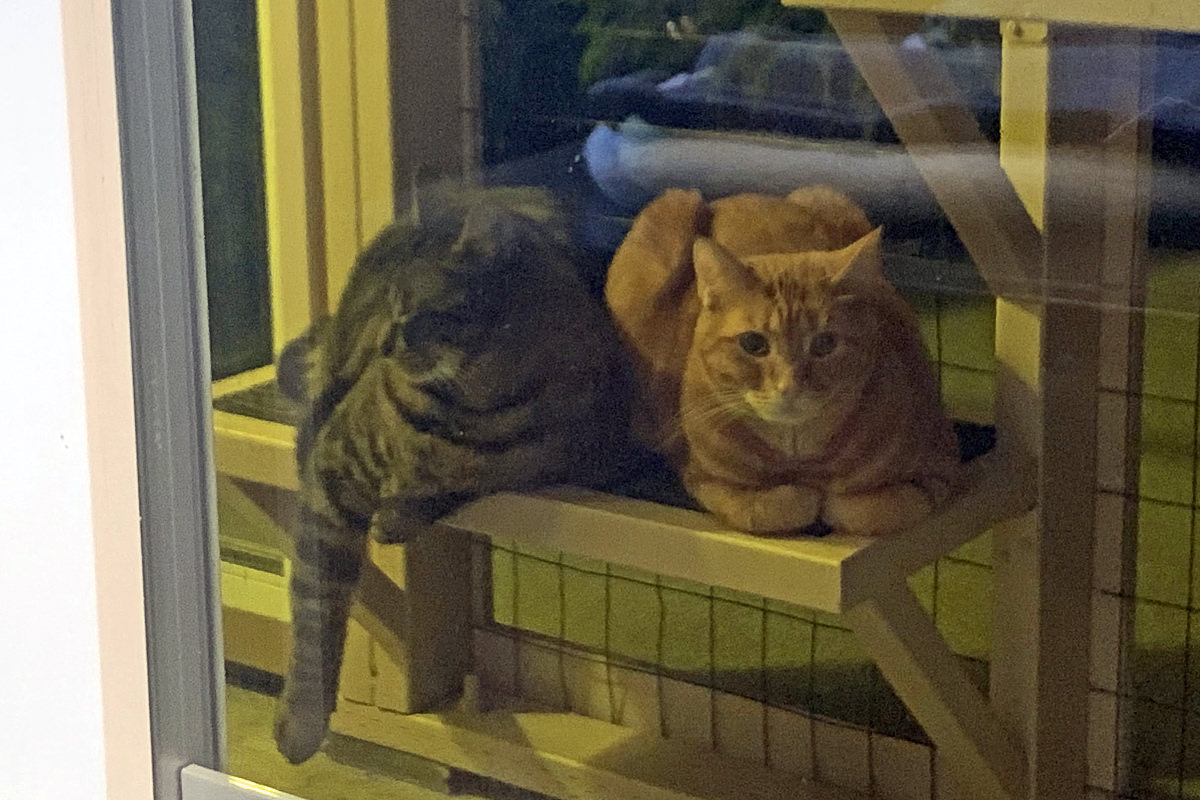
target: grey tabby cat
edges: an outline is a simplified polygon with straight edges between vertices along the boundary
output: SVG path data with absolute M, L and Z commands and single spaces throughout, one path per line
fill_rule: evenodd
M 290 587 L 294 637 L 293 654 L 276 718 L 275 737 L 280 752 L 295 764 L 308 759 L 322 744 L 335 703 L 346 627 L 368 535 L 384 542 L 403 542 L 464 502 L 490 492 L 562 482 L 594 483 L 612 474 L 623 450 L 625 407 L 623 369 L 607 312 L 579 279 L 565 227 L 549 198 L 537 189 L 462 189 L 421 204 L 421 219 L 388 226 L 359 257 L 334 316 L 320 321 L 282 353 L 278 370 L 281 390 L 307 405 L 296 443 L 301 486 L 301 517 L 294 534 L 294 563 Z

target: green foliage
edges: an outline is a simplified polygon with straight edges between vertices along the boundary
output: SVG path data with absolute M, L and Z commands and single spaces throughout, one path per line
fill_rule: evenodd
M 483 119 L 485 134 L 484 161 L 490 165 L 527 155 L 579 137 L 588 125 L 581 117 L 585 87 L 603 78 L 649 69 L 672 73 L 690 70 L 708 35 L 750 28 L 805 34 L 822 30 L 826 25 L 822 12 L 784 7 L 776 0 L 481 0 L 481 40 Z M 668 22 L 674 25 L 674 33 L 668 33 Z
M 596 0 L 573 0 L 583 11 L 579 29 L 587 41 L 579 69 L 579 78 L 583 86 L 607 77 L 653 68 L 676 72 L 687 69 L 695 59 L 708 35 L 751 28 L 807 33 L 819 31 L 825 27 L 824 15 L 819 11 L 784 7 L 776 0 Z M 676 35 L 668 33 L 668 23 L 674 23 Z M 683 24 L 685 16 L 691 24 Z

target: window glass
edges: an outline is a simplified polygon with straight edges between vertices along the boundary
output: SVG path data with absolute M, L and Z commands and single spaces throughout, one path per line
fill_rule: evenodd
M 600 724 L 601 737 L 632 731 L 756 765 L 769 782 L 811 779 L 884 797 L 943 798 L 947 767 L 934 730 L 897 695 L 837 599 L 819 593 L 826 548 L 868 549 L 860 534 L 895 533 L 982 491 L 977 474 L 1010 452 L 1040 466 L 1042 513 L 1095 547 L 1093 584 L 1069 602 L 1090 603 L 1087 780 L 1097 796 L 1200 797 L 1195 769 L 1193 637 L 1197 485 L 1200 199 L 1200 22 L 1167 10 L 1062 10 L 1049 25 L 988 15 L 939 16 L 899 0 L 889 15 L 747 0 L 467 0 L 457 3 L 244 3 L 194 4 L 211 339 L 231 773 L 315 800 L 453 791 L 491 797 L 554 793 L 554 781 L 512 765 L 529 746 L 565 753 L 548 727 L 498 731 L 501 712 L 560 711 Z M 944 547 L 895 545 L 911 593 L 980 697 L 1020 649 L 1009 561 L 994 556 L 995 533 L 984 523 Z M 278 700 L 288 673 L 338 661 L 338 607 L 349 613 L 331 733 L 320 738 L 332 694 Z M 810 548 L 759 567 L 754 543 L 723 551 L 719 531 L 753 528 Z M 840 416 L 796 398 L 819 382 L 874 400 Z M 643 446 L 612 462 L 603 430 L 632 431 Z M 727 400 L 700 412 L 678 393 L 713 391 L 719 374 Z M 1017 489 L 986 507 L 990 522 L 1024 511 Z M 854 384 L 857 352 L 878 371 Z M 851 439 L 872 456 L 830 456 Z M 503 756 L 475 758 L 485 741 Z

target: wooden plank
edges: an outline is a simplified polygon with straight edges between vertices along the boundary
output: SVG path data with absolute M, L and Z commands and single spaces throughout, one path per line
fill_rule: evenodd
M 504 493 L 483 498 L 442 519 L 439 523 L 473 533 L 741 591 L 834 613 L 869 596 L 899 574 L 908 574 L 956 548 L 999 521 L 1024 512 L 1033 501 L 1028 472 L 1018 463 L 984 456 L 971 472 L 973 488 L 937 514 L 904 532 L 880 539 L 834 534 L 821 538 L 755 536 L 728 529 L 711 515 L 587 490 L 563 487 L 522 494 Z
M 219 474 L 292 490 L 299 490 L 294 450 L 294 429 L 290 426 L 220 411 L 213 411 L 214 456 L 216 469 Z
M 986 139 L 948 72 L 931 51 L 900 47 L 903 38 L 916 30 L 916 20 L 855 11 L 827 10 L 828 19 L 899 136 L 912 160 L 959 235 L 993 295 L 1026 294 L 1040 281 L 1041 237 L 1000 164 L 997 148 Z
M 316 123 L 314 54 L 310 51 L 312 18 L 298 1 L 257 0 L 263 122 L 263 150 L 273 344 L 276 352 L 305 329 L 314 314 L 324 309 L 324 297 L 314 309 L 312 302 L 312 285 L 325 286 L 317 267 L 323 268 L 323 232 L 319 230 L 321 219 L 319 132 Z
M 349 703 L 334 714 L 333 727 L 337 733 L 384 745 L 534 792 L 567 800 L 712 800 L 861 800 L 861 796 L 836 788 L 815 784 L 793 774 L 765 771 L 760 764 L 721 755 L 702 748 L 645 736 L 623 727 L 568 713 L 496 712 L 483 714 L 399 715 Z
M 353 42 L 355 114 L 357 145 L 358 195 L 357 204 L 361 220 L 359 228 L 359 246 L 363 248 L 394 216 L 392 117 L 391 111 L 392 95 L 389 64 L 388 3 L 377 1 L 355 3 L 350 7 Z
M 1002 19 L 1012 19 L 1108 26 L 1120 26 L 1158 30 L 1200 31 L 1200 11 L 1192 0 L 1051 0 L 820 0 L 782 0 L 784 5 L 910 14 Z
M 874 585 L 891 580 L 897 573 L 914 571 L 978 535 L 995 523 L 1026 511 L 1030 503 L 1030 468 L 999 454 L 982 457 L 970 468 L 971 490 L 930 519 L 898 535 L 879 540 L 838 534 L 818 538 L 776 538 L 755 536 L 731 530 L 704 513 L 572 487 L 557 487 L 529 493 L 502 493 L 479 499 L 439 521 L 441 525 L 478 534 L 761 595 L 833 613 L 872 594 Z M 297 490 L 292 427 L 214 411 L 216 466 L 223 475 Z
M 354 88 L 354 60 L 351 0 L 322 0 L 315 4 L 318 60 L 318 82 L 325 247 L 324 273 L 326 278 L 327 308 L 335 308 L 362 241 L 358 183 L 359 169 L 356 100 Z
M 662 574 L 768 596 L 835 613 L 841 607 L 841 564 L 847 557 L 872 543 L 871 539 L 833 535 L 821 539 L 759 537 L 729 530 L 713 517 L 703 513 L 571 487 L 558 487 L 524 494 L 503 493 L 483 498 L 440 520 L 441 524 L 481 535 Z
M 993 714 L 981 692 L 972 683 L 922 607 L 902 580 L 888 590 L 878 590 L 875 597 L 846 611 L 845 616 L 884 676 L 946 757 L 960 794 L 981 800 L 1011 800 L 1023 796 L 1025 760 L 1012 735 Z

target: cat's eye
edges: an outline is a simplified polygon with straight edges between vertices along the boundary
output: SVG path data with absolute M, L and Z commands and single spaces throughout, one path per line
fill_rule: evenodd
M 770 349 L 769 343 L 767 339 L 762 333 L 755 331 L 748 331 L 738 335 L 737 340 L 740 347 L 748 354 L 753 356 L 760 357 L 767 355 Z
M 829 331 L 823 331 L 816 334 L 810 339 L 808 348 L 810 355 L 819 358 L 829 355 L 836 348 L 838 341 L 836 335 Z

